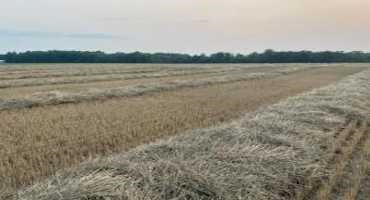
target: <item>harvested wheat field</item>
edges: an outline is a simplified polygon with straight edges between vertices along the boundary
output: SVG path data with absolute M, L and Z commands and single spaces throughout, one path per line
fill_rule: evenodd
M 0 68 L 0 200 L 142 200 L 181 199 L 185 200 L 284 199 L 370 199 L 370 66 L 366 64 L 328 64 L 178 65 L 126 65 L 114 64 L 94 65 L 87 64 L 61 65 L 14 65 L 2 64 Z

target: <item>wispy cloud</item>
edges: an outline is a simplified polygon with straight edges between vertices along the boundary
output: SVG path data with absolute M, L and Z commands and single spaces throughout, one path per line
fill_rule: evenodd
M 106 17 L 104 18 L 99 18 L 100 21 L 105 23 L 107 22 L 111 22 L 130 23 L 138 23 L 142 22 L 149 23 L 157 23 L 155 24 L 162 23 L 172 23 L 191 24 L 208 24 L 213 22 L 209 19 L 203 18 L 196 19 L 198 18 L 192 19 L 164 19 L 166 20 L 160 19 L 151 18 L 137 17 L 131 17 L 133 18 L 125 17 Z
M 114 21 L 123 22 L 135 20 L 137 19 L 131 19 L 127 17 L 107 17 L 103 18 L 100 18 L 101 21 Z
M 43 38 L 61 38 L 82 39 L 124 39 L 123 37 L 115 35 L 103 33 L 73 33 L 53 32 L 36 31 L 30 30 L 16 30 L 0 29 L 0 37 L 22 37 Z
M 195 19 L 190 22 L 194 23 L 205 24 L 211 23 L 211 20 L 205 19 Z

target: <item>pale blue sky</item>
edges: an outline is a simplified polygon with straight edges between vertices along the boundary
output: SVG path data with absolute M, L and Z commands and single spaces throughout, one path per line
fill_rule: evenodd
M 194 53 L 224 51 L 246 53 L 272 48 L 278 50 L 299 50 L 303 49 L 318 50 L 370 50 L 370 0 L 364 0 L 192 0 L 21 0 L 1 0 L 0 23 L 0 53 L 11 51 L 61 49 L 66 50 L 101 50 L 111 52 L 119 51 L 174 52 Z

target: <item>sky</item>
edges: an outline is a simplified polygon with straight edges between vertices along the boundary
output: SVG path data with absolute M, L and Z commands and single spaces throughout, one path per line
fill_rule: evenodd
M 237 53 L 249 53 L 266 49 L 285 50 L 338 50 L 351 51 L 355 50 L 370 51 L 370 0 L 31 0 L 0 0 L 0 53 L 11 51 L 42 50 L 100 50 L 108 52 L 129 52 L 138 51 L 151 52 L 210 53 L 222 51 Z

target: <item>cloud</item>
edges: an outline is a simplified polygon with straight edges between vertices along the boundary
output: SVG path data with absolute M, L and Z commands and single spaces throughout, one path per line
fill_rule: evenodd
M 211 20 L 205 19 L 197 19 L 190 21 L 193 23 L 206 24 L 211 23 Z
M 105 22 L 106 21 L 115 21 L 122 22 L 131 21 L 133 20 L 127 17 L 106 17 L 104 18 L 100 18 L 100 20 Z
M 153 18 L 135 17 L 106 17 L 104 18 L 99 18 L 100 21 L 104 23 L 109 22 L 129 23 L 133 23 L 160 24 L 178 23 L 185 24 L 208 24 L 213 22 L 209 19 L 203 18 L 191 18 L 181 19 L 173 18 L 163 19 Z
M 19 37 L 25 38 L 23 37 L 40 38 L 61 38 L 80 39 L 123 39 L 123 37 L 115 35 L 103 33 L 72 33 L 52 32 L 37 31 L 29 30 L 14 30 L 0 29 L 0 37 L 14 37 L 21 38 Z

